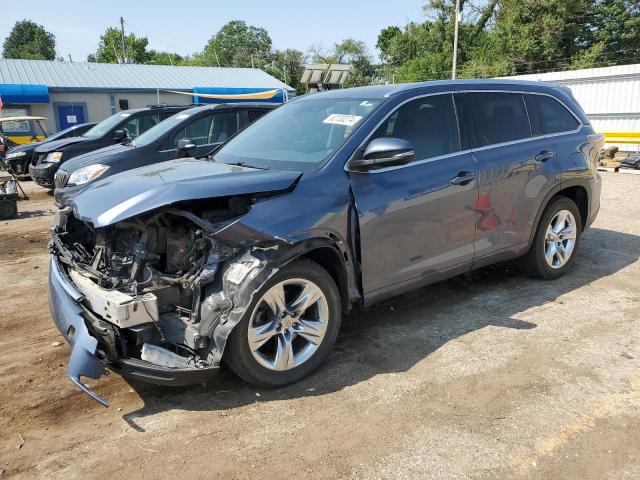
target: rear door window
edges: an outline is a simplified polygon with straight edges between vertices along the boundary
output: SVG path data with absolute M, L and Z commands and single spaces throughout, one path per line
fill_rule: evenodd
M 465 124 L 469 131 L 470 148 L 476 148 L 524 139 L 531 137 L 531 129 L 523 96 L 519 93 L 484 92 L 460 94 L 464 107 L 464 113 L 467 118 Z
M 579 126 L 579 122 L 572 113 L 557 100 L 547 95 L 533 95 L 529 95 L 529 102 L 534 103 L 541 126 L 540 127 L 543 134 L 549 134 L 573 131 Z
M 449 154 L 460 150 L 460 145 L 456 115 L 451 94 L 444 94 L 418 98 L 403 105 L 388 117 L 372 136 L 370 140 L 382 137 L 388 137 L 401 138 L 409 141 L 413 144 L 416 160 L 422 160 Z

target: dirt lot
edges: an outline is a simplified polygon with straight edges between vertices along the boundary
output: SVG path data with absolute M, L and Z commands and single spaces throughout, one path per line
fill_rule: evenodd
M 68 348 L 51 323 L 47 306 L 47 234 L 54 206 L 44 190 L 26 182 L 33 199 L 20 205 L 21 218 L 0 224 L 0 477 L 28 478 L 282 478 L 287 476 L 349 478 L 459 478 L 640 479 L 640 263 L 640 175 L 604 174 L 603 208 L 595 225 L 584 236 L 575 271 L 557 282 L 528 280 L 511 266 L 493 267 L 400 297 L 348 318 L 333 353 L 325 367 L 301 383 L 278 390 L 258 390 L 241 382 L 226 370 L 206 386 L 178 389 L 130 385 L 115 374 L 91 384 L 113 405 L 107 410 L 74 388 L 65 375 Z

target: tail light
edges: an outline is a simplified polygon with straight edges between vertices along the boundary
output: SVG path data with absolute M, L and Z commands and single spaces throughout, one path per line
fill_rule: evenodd
M 605 143 L 605 137 L 604 135 L 599 133 L 595 133 L 588 136 L 588 140 L 597 148 L 599 149 L 603 147 Z

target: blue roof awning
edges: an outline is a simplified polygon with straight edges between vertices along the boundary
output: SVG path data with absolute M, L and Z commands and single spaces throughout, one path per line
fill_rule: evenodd
M 14 84 L 0 84 L 0 94 L 3 104 L 45 104 L 49 103 L 49 96 L 48 87 L 44 85 Z

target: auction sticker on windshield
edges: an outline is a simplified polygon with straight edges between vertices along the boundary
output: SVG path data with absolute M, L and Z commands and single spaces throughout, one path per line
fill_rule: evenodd
M 355 125 L 358 121 L 362 119 L 362 116 L 342 114 L 332 114 L 323 120 L 323 123 L 327 124 L 331 124 L 347 126 L 351 126 Z

